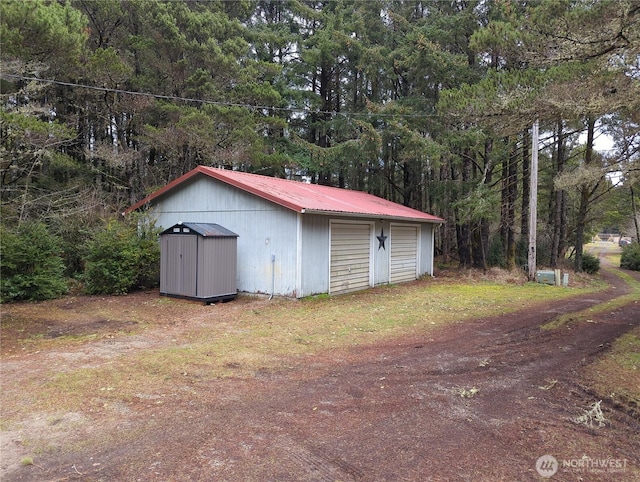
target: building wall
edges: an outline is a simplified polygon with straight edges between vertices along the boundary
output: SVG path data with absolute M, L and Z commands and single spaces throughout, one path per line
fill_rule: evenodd
M 238 290 L 242 292 L 259 293 L 292 296 L 296 294 L 297 270 L 296 256 L 297 228 L 298 219 L 296 213 L 211 178 L 200 177 L 168 193 L 157 200 L 153 207 L 153 211 L 157 226 L 167 229 L 179 222 L 193 222 L 216 223 L 238 234 L 237 243 L 238 266 L 237 273 Z
M 300 265 L 300 291 L 297 296 L 301 297 L 328 292 L 329 280 L 329 217 L 310 214 L 300 215 L 301 222 Z
M 390 222 L 387 220 L 376 220 L 374 228 L 374 251 L 373 255 L 374 259 L 374 284 L 377 285 L 385 284 L 389 283 L 390 275 Z M 383 235 L 387 237 L 384 241 L 384 248 L 378 237 Z
M 428 274 L 429 275 L 433 275 L 434 269 L 433 263 L 434 259 L 434 233 L 437 225 L 430 223 L 421 223 L 421 232 L 419 236 L 420 249 L 421 253 L 419 263 L 420 261 L 420 267 L 419 274 L 422 275 Z
M 193 222 L 216 223 L 238 234 L 237 243 L 237 285 L 240 292 L 259 293 L 300 297 L 329 292 L 330 252 L 329 225 L 331 220 L 373 221 L 372 242 L 372 255 L 373 285 L 388 284 L 390 269 L 389 262 L 391 225 L 390 221 L 372 218 L 299 214 L 212 178 L 198 176 L 154 201 L 153 211 L 158 227 L 167 228 L 179 222 Z M 420 227 L 418 238 L 419 275 L 433 274 L 433 223 L 419 223 Z M 384 249 L 377 238 L 383 231 L 386 237 Z M 407 221 L 414 226 L 417 222 Z M 403 224 L 400 220 L 393 224 Z
M 329 227 L 330 221 L 363 221 L 362 217 L 355 219 L 342 216 L 326 216 L 305 214 L 301 215 L 302 221 L 302 232 L 300 246 L 301 288 L 297 296 L 306 296 L 328 292 L 329 286 L 329 270 L 330 250 Z M 374 286 L 390 283 L 391 224 L 389 220 L 378 220 L 374 221 L 372 263 Z M 418 233 L 418 276 L 433 273 L 431 254 L 433 250 L 433 241 L 432 237 L 433 225 L 429 223 L 417 223 L 409 221 L 405 224 L 421 226 Z M 386 236 L 383 247 L 377 236 Z M 402 225 L 402 222 L 393 221 L 393 225 Z

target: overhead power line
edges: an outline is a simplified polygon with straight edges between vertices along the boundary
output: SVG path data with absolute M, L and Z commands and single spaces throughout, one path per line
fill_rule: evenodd
M 76 88 L 82 88 L 96 91 L 146 97 L 165 100 L 212 105 L 227 107 L 234 107 L 245 108 L 255 110 L 271 110 L 281 112 L 294 112 L 308 114 L 325 114 L 336 116 L 354 117 L 359 116 L 414 118 L 432 118 L 438 116 L 435 114 L 413 114 L 391 113 L 327 111 L 292 107 L 281 107 L 230 102 L 226 101 L 214 101 L 202 99 L 134 91 L 123 89 L 104 87 L 92 85 L 61 81 L 53 79 L 46 79 L 35 77 L 29 77 L 16 74 L 1 73 L 2 77 L 5 77 L 18 80 L 38 82 Z

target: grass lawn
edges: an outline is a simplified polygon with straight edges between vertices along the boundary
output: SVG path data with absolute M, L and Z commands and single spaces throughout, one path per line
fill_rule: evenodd
M 636 418 L 640 417 L 640 328 L 636 328 L 619 338 L 613 345 L 610 351 L 593 363 L 589 365 L 586 372 L 590 387 L 603 399 L 609 399 L 618 404 L 622 405 L 634 414 Z
M 217 306 L 208 306 L 165 298 L 151 298 L 143 303 L 127 303 L 127 297 L 90 298 L 90 303 L 79 300 L 80 306 L 72 309 L 63 301 L 9 305 L 2 319 L 3 334 L 17 337 L 14 351 L 7 353 L 3 346 L 2 358 L 6 360 L 30 353 L 62 352 L 69 362 L 46 365 L 31 376 L 24 376 L 19 387 L 6 386 L 2 396 L 3 417 L 13 419 L 34 411 L 75 411 L 85 407 L 89 399 L 102 404 L 130 400 L 140 395 L 157 396 L 173 390 L 180 381 L 200 381 L 228 377 L 250 377 L 261 371 L 285 370 L 316 355 L 344 356 L 347 348 L 416 333 L 424 333 L 442 324 L 461 323 L 479 317 L 496 315 L 550 301 L 599 290 L 603 285 L 583 283 L 580 287 L 560 288 L 510 279 L 488 279 L 481 274 L 464 278 L 423 279 L 409 285 L 380 287 L 349 295 L 335 297 L 319 296 L 300 300 L 276 299 L 270 301 L 248 298 Z M 44 327 L 53 323 L 74 323 L 93 318 L 105 321 L 104 327 L 86 332 L 53 337 L 45 336 Z M 39 319 L 44 331 L 36 333 L 25 328 Z M 110 325 L 116 328 L 105 333 Z
M 602 399 L 609 399 L 624 406 L 638 417 L 640 417 L 640 328 L 635 328 L 618 339 L 606 354 L 587 367 L 586 374 L 590 386 Z M 592 311 L 583 313 L 581 317 L 586 318 L 593 313 L 602 313 L 613 310 L 628 303 L 640 303 L 640 282 L 625 272 L 619 271 L 614 271 L 615 274 L 622 278 L 631 290 L 629 294 L 614 299 L 609 302 L 598 305 Z M 620 266 L 620 253 L 610 253 L 605 257 L 612 266 Z

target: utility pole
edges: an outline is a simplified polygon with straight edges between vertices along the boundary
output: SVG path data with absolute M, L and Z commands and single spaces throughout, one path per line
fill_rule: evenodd
M 530 281 L 535 281 L 537 267 L 536 262 L 537 216 L 537 202 L 538 180 L 538 160 L 539 126 L 537 118 L 532 127 L 532 148 L 531 157 L 530 180 L 529 213 L 529 236 L 528 259 L 528 277 Z

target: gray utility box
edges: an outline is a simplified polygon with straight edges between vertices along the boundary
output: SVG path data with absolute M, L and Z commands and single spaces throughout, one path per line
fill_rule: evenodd
M 177 224 L 161 232 L 160 295 L 198 300 L 208 303 L 233 299 L 237 296 L 237 239 L 238 235 L 217 224 L 185 222 Z
M 555 279 L 555 275 L 554 271 L 537 271 L 536 274 L 536 281 L 539 283 L 554 285 L 556 284 Z

